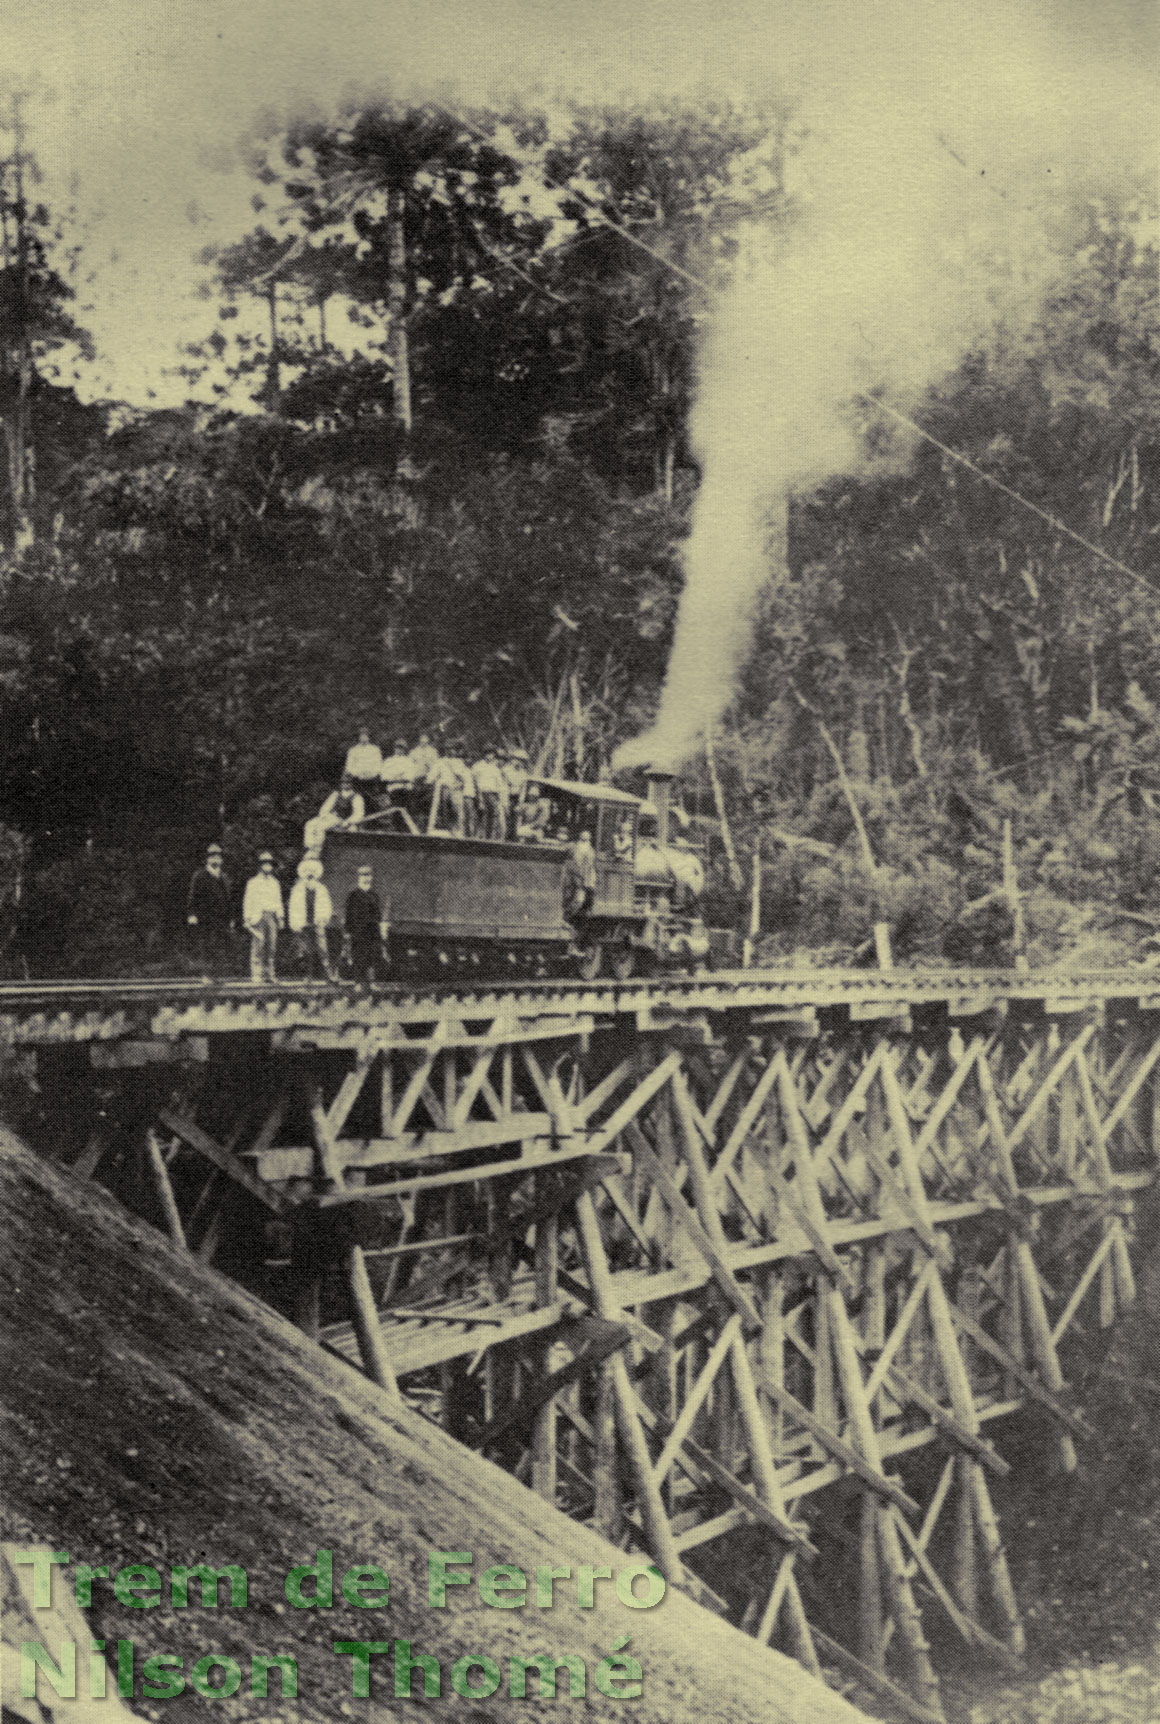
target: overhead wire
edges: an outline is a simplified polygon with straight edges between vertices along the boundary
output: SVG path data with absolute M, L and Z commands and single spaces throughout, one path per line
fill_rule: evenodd
M 912 417 L 879 398 L 862 391 L 853 391 L 853 398 L 897 422 L 955 462 L 1115 570 L 1152 593 L 1160 595 L 1160 587 L 1056 516 L 977 464 L 971 458 L 940 439 Z M 707 295 L 714 291 L 710 284 L 670 258 L 608 215 L 601 205 L 576 186 L 568 191 L 607 228 L 671 272 Z M 464 122 L 465 127 L 485 139 L 487 134 L 470 122 Z M 958 161 L 962 160 L 943 137 L 937 139 Z

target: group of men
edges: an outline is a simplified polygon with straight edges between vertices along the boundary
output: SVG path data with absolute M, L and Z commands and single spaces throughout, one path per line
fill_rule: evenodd
M 425 732 L 411 749 L 400 739 L 389 754 L 381 753 L 365 728 L 348 752 L 341 787 L 327 799 L 315 820 L 308 823 L 307 849 L 312 848 L 310 837 L 336 823 L 355 823 L 374 811 L 403 808 L 419 831 L 501 839 L 519 836 L 519 819 L 528 780 L 528 755 L 523 749 L 487 749 L 472 765 L 459 753 L 440 756 Z
M 251 940 L 250 973 L 254 982 L 274 982 L 280 935 L 288 926 L 298 967 L 304 976 L 338 981 L 337 956 L 331 943 L 338 932 L 333 901 L 324 881 L 322 862 L 308 855 L 300 863 L 285 906 L 271 851 L 261 852 L 258 871 L 247 883 L 242 904 L 242 923 Z M 224 871 L 222 847 L 215 843 L 208 847 L 205 863 L 191 878 L 187 898 L 187 921 L 196 955 L 206 973 L 220 973 L 230 968 L 230 941 L 235 925 L 231 885 Z M 372 867 L 367 865 L 358 869 L 357 884 L 347 895 L 341 926 L 342 941 L 348 948 L 353 979 L 369 984 L 381 970 L 389 926 L 382 902 L 374 889 Z
M 289 928 L 300 973 L 338 980 L 335 942 L 339 929 L 320 854 L 327 831 L 336 826 L 355 826 L 373 813 L 399 808 L 419 832 L 538 842 L 553 836 L 567 842 L 567 830 L 552 833 L 553 806 L 541 786 L 529 780 L 527 753 L 521 749 L 487 749 L 472 765 L 458 753 L 441 756 L 424 733 L 413 748 L 398 740 L 390 754 L 382 754 L 365 728 L 347 754 L 341 783 L 304 827 L 304 856 L 285 905 L 272 854 L 265 850 L 243 896 L 242 923 L 251 938 L 251 979 L 273 982 L 280 935 Z M 221 846 L 214 843 L 188 886 L 187 918 L 194 954 L 207 974 L 228 971 L 235 914 Z M 389 921 L 373 885 L 373 869 L 365 866 L 343 908 L 341 934 L 356 979 L 370 982 L 383 960 Z M 590 904 L 595 880 L 595 862 L 587 832 L 576 847 L 567 895 L 574 910 Z

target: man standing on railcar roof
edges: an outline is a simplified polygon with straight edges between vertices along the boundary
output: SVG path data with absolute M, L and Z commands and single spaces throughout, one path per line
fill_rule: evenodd
M 408 756 L 415 771 L 410 797 L 410 811 L 417 828 L 421 831 L 427 827 L 434 793 L 434 781 L 440 758 L 427 733 L 423 733 Z
M 223 852 L 220 844 L 212 843 L 207 850 L 205 864 L 193 874 L 188 887 L 186 910 L 195 956 L 206 974 L 222 973 L 229 968 L 229 938 L 234 926 L 230 882 L 223 868 Z
M 243 921 L 251 936 L 251 979 L 255 982 L 274 982 L 278 934 L 285 922 L 281 887 L 273 871 L 274 858 L 268 850 L 259 856 L 259 872 L 247 882 L 243 905 Z
M 508 793 L 507 785 L 497 761 L 495 749 L 489 749 L 473 769 L 476 789 L 478 835 L 487 838 L 503 838 L 506 834 L 506 817 Z
M 352 780 L 367 807 L 371 805 L 370 797 L 379 794 L 382 764 L 382 755 L 377 745 L 371 741 L 369 731 L 365 727 L 359 731 L 358 742 L 348 750 L 343 776 Z
M 389 931 L 380 900 L 373 888 L 373 868 L 368 864 L 359 866 L 356 886 L 347 897 L 344 914 L 344 927 L 350 947 L 353 978 L 366 986 L 373 981 Z

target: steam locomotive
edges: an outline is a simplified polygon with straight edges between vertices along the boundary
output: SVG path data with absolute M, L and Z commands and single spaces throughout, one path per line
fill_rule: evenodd
M 701 967 L 711 946 L 697 907 L 705 883 L 702 859 L 681 835 L 671 832 L 670 776 L 653 772 L 648 802 L 608 785 L 538 779 L 539 793 L 550 803 L 549 838 L 530 842 L 421 832 L 397 810 L 374 816 L 353 827 L 331 827 L 323 841 L 322 862 L 334 903 L 343 905 L 361 867 L 370 867 L 389 928 L 387 949 L 392 976 L 496 977 L 543 976 L 571 969 L 589 981 L 606 968 L 620 981 L 658 968 Z M 590 835 L 595 853 L 595 884 L 577 894 L 568 864 L 575 843 L 584 831 Z

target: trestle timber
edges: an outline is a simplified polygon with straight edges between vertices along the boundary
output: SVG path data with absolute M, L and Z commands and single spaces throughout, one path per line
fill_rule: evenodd
M 926 1720 L 942 1717 L 930 1631 L 935 1621 L 990 1656 L 1018 1660 L 1024 1638 L 991 1487 L 1008 1472 L 1003 1421 L 1030 1405 L 1048 1429 L 1044 1465 L 1074 1470 L 1078 1444 L 1098 1440 L 1067 1387 L 1069 1346 L 1111 1325 L 1133 1298 L 1134 1205 L 1155 1180 L 1160 1137 L 1160 991 L 1145 972 L 1097 972 L 1065 979 L 963 972 L 736 973 L 622 986 L 550 983 L 475 994 L 182 987 L 0 996 L 0 1032 L 37 1053 L 46 1100 L 57 1094 L 72 1161 L 167 1228 L 176 1245 L 241 1277 L 320 1340 L 577 1517 L 650 1554 L 668 1578 L 813 1669 L 837 1664 Z

